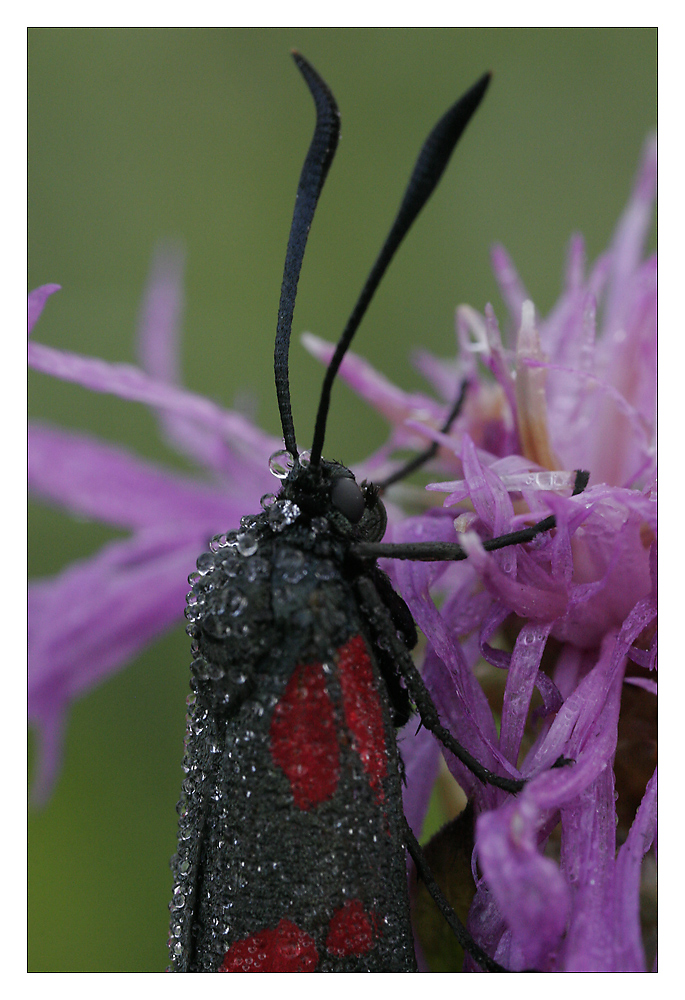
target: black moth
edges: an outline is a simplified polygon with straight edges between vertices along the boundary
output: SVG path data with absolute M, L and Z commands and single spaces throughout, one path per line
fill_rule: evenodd
M 458 140 L 488 87 L 489 75 L 483 76 L 438 122 L 421 151 L 394 224 L 353 311 L 325 375 L 311 453 L 298 454 L 289 398 L 288 349 L 298 278 L 315 207 L 338 142 L 339 114 L 332 93 L 305 59 L 293 55 L 316 103 L 317 123 L 299 184 L 285 263 L 275 347 L 275 376 L 285 447 L 281 456 L 283 483 L 279 496 L 264 499 L 262 513 L 242 518 L 240 529 L 213 540 L 208 551 L 199 557 L 186 612 L 193 653 L 177 855 L 172 860 L 174 879 L 169 947 L 171 971 L 242 971 L 416 972 L 408 899 L 405 848 L 458 939 L 485 971 L 504 971 L 467 935 L 435 883 L 402 813 L 401 766 L 394 733 L 415 708 L 426 727 L 483 781 L 515 793 L 524 783 L 486 771 L 445 729 L 409 653 L 418 639 L 409 610 L 375 562 L 380 555 L 425 560 L 464 558 L 458 544 L 387 545 L 381 542 L 387 521 L 380 496 L 384 488 L 421 465 L 436 452 L 430 448 L 382 484 L 357 483 L 348 468 L 321 458 L 331 387 L 341 360 L 395 251 L 438 182 Z M 485 543 L 489 549 L 527 541 L 555 525 L 551 517 L 529 528 Z M 446 431 L 458 413 L 459 399 L 443 427 Z

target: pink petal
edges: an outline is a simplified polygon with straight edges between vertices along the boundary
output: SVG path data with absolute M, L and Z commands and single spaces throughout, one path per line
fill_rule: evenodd
M 61 286 L 56 284 L 46 284 L 30 292 L 28 298 L 28 333 L 31 334 L 32 330 L 40 316 L 49 297 L 57 291 L 61 290 Z
M 178 244 L 165 243 L 159 245 L 155 251 L 138 327 L 138 354 L 142 368 L 151 377 L 172 386 L 181 386 L 180 349 L 181 323 L 184 302 L 183 283 L 185 256 L 182 248 Z M 175 449 L 186 455 L 194 462 L 216 471 L 231 474 L 231 454 L 220 434 L 187 417 L 161 408 L 158 413 L 162 435 Z
M 423 727 L 417 728 L 414 720 L 410 720 L 398 738 L 398 743 L 405 768 L 405 781 L 402 791 L 404 813 L 410 826 L 416 837 L 420 838 L 434 784 L 437 776 L 441 754 L 439 745 L 431 732 Z
M 183 284 L 184 276 L 185 254 L 180 244 L 162 243 L 155 249 L 138 325 L 138 358 L 141 366 L 147 374 L 160 381 L 176 385 L 181 384 L 180 353 L 180 333 L 184 302 Z
M 491 593 L 507 607 L 521 617 L 529 618 L 535 621 L 551 621 L 562 616 L 568 605 L 568 595 L 563 582 L 549 579 L 545 589 L 520 582 L 504 574 L 497 565 L 494 558 L 483 549 L 481 541 L 474 532 L 467 532 L 459 538 L 460 543 L 468 554 L 468 558 Z
M 439 424 L 444 418 L 444 406 L 439 405 L 432 399 L 421 394 L 409 394 L 402 391 L 376 370 L 364 359 L 352 352 L 348 352 L 343 360 L 340 369 L 340 375 L 360 397 L 368 402 L 392 424 L 401 429 L 406 418 L 410 416 Z M 325 364 L 329 362 L 333 354 L 335 346 L 310 333 L 304 333 L 301 339 L 306 349 L 315 357 Z
M 653 207 L 656 190 L 656 139 L 652 136 L 646 142 L 638 176 L 629 202 L 618 225 L 611 247 L 612 267 L 604 327 L 606 335 L 610 335 L 627 323 L 624 306 L 629 297 L 626 286 L 631 281 L 642 256 L 646 239 L 653 222 Z
M 29 346 L 29 364 L 37 370 L 80 385 L 91 390 L 115 395 L 121 398 L 146 404 L 192 420 L 223 438 L 226 445 L 246 460 L 265 465 L 269 455 L 280 447 L 279 440 L 265 434 L 239 413 L 223 409 L 207 398 L 153 379 L 134 366 L 125 364 L 114 364 L 98 359 L 59 350 L 32 342 Z
M 532 696 L 546 643 L 552 627 L 551 622 L 543 626 L 530 623 L 525 623 L 517 637 L 508 672 L 502 714 L 500 738 L 500 748 L 510 761 L 517 761 Z
M 607 918 L 614 935 L 615 963 L 615 971 L 645 971 L 646 967 L 640 922 L 640 881 L 642 861 L 652 845 L 656 836 L 657 806 L 657 774 L 656 769 L 648 784 L 625 843 L 620 848 L 616 859 L 613 896 Z
M 538 813 L 533 803 L 522 797 L 508 802 L 496 812 L 480 816 L 477 821 L 477 843 L 478 859 L 485 878 L 496 896 L 499 909 L 511 930 L 511 952 L 520 956 L 514 969 L 536 968 L 558 944 L 564 931 L 571 902 L 570 890 L 556 863 L 539 853 L 537 838 Z
M 221 491 L 142 460 L 123 449 L 84 435 L 32 422 L 29 428 L 29 487 L 39 497 L 62 506 L 73 514 L 132 529 L 177 522 L 183 524 L 236 526 L 245 509 L 238 510 L 235 499 L 231 503 Z M 246 497 L 239 506 L 249 503 Z M 260 497 L 253 497 L 254 506 Z
M 598 971 L 613 971 L 611 932 L 606 920 L 607 898 L 611 890 L 615 847 L 615 794 L 612 768 L 606 767 L 574 806 L 571 815 L 567 809 L 562 814 L 564 840 L 562 844 L 562 862 L 576 888 L 573 911 L 562 950 L 562 966 L 565 971 L 585 972 Z
M 43 730 L 46 752 L 58 754 L 57 724 L 71 701 L 120 669 L 144 647 L 183 616 L 188 575 L 207 540 L 195 534 L 175 538 L 162 528 L 109 544 L 94 557 L 72 565 L 55 578 L 31 583 L 29 594 L 30 657 L 29 680 L 29 719 Z M 41 796 L 58 771 L 58 760 L 49 757 L 39 764 Z
M 495 244 L 491 250 L 491 263 L 500 291 L 509 311 L 512 323 L 517 329 L 521 319 L 521 309 L 524 301 L 530 298 L 507 251 L 501 244 Z

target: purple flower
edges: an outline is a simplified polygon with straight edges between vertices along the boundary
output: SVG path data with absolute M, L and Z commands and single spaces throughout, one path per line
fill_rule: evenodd
M 582 238 L 571 240 L 562 295 L 547 319 L 539 319 L 504 248 L 493 249 L 493 268 L 509 311 L 509 336 L 503 340 L 492 306 L 482 315 L 465 305 L 457 311 L 458 362 L 443 362 L 423 352 L 416 363 L 447 401 L 464 379 L 468 382 L 467 404 L 448 436 L 437 431 L 445 409 L 426 397 L 403 395 L 359 358 L 348 356 L 340 374 L 396 425 L 385 452 L 439 442 L 441 465 L 456 470 L 450 481 L 430 483 L 427 490 L 447 494 L 442 508 L 391 524 L 392 541 L 460 541 L 469 556 L 463 564 L 384 563 L 427 640 L 423 674 L 448 726 L 485 766 L 529 780 L 516 798 L 483 786 L 448 753 L 447 765 L 476 807 L 476 842 L 474 860 L 477 889 L 470 913 L 470 928 L 483 947 L 511 969 L 637 971 L 646 969 L 639 922 L 640 869 L 655 837 L 656 776 L 653 746 L 643 735 L 637 747 L 631 733 L 649 731 L 655 709 L 656 613 L 655 395 L 656 391 L 656 259 L 642 259 L 652 216 L 656 172 L 655 143 L 649 141 L 630 201 L 608 251 L 586 272 Z M 403 742 L 408 763 L 407 814 L 418 833 L 421 829 L 441 750 L 428 735 Z M 558 527 L 526 547 L 486 553 L 481 541 L 541 519 L 552 512 Z M 500 712 L 495 713 L 473 671 L 483 678 L 483 661 L 504 678 Z M 577 468 L 591 471 L 590 486 L 579 496 L 570 496 Z M 306 345 L 324 361 L 333 347 L 308 334 Z M 617 751 L 619 723 L 630 764 Z M 549 770 L 562 755 L 574 764 Z M 503 633 L 509 645 L 491 643 Z
M 655 405 L 656 261 L 643 258 L 654 197 L 655 147 L 649 143 L 633 194 L 608 251 L 588 271 L 580 236 L 571 241 L 563 293 L 548 318 L 539 318 L 503 248 L 492 251 L 495 274 L 510 314 L 505 338 L 489 305 L 482 315 L 465 305 L 457 311 L 459 358 L 445 363 L 421 351 L 415 360 L 444 401 L 400 391 L 354 354 L 347 355 L 340 374 L 391 422 L 390 438 L 355 473 L 378 479 L 397 465 L 396 452 L 436 441 L 441 446 L 433 467 L 442 479 L 423 490 L 400 483 L 388 492 L 389 541 L 460 540 L 469 557 L 462 563 L 384 562 L 426 639 L 422 672 L 444 721 L 472 753 L 490 769 L 528 779 L 516 798 L 484 785 L 448 754 L 446 764 L 475 806 L 474 897 L 468 921 L 473 935 L 491 954 L 511 969 L 636 971 L 646 969 L 638 915 L 642 859 L 654 844 L 656 783 L 651 744 L 641 736 L 655 704 L 656 616 Z M 71 511 L 130 531 L 129 536 L 30 588 L 30 716 L 41 737 L 40 770 L 33 794 L 44 799 L 57 779 L 65 715 L 72 700 L 118 669 L 183 615 L 187 576 L 211 537 L 237 527 L 273 486 L 267 458 L 282 446 L 243 417 L 181 388 L 177 360 L 182 261 L 169 247 L 156 258 L 139 331 L 140 367 L 111 364 L 31 343 L 29 364 L 48 374 L 153 407 L 167 441 L 205 468 L 202 478 L 187 478 L 84 435 L 38 424 L 30 427 L 30 486 L 37 496 Z M 419 834 L 442 753 L 431 735 L 422 729 L 401 739 L 407 774 L 405 812 Z M 553 512 L 558 527 L 529 545 L 487 553 L 481 540 L 539 520 Z M 465 379 L 469 385 L 464 408 L 449 434 L 439 432 L 446 408 Z M 58 285 L 40 287 L 29 297 L 29 330 Z M 576 468 L 591 471 L 590 485 L 581 495 L 571 496 Z M 304 344 L 325 361 L 334 348 L 308 333 Z M 437 493 L 446 495 L 442 506 L 429 506 Z M 425 511 L 407 518 L 407 504 Z M 553 769 L 560 756 L 574 763 Z
M 171 247 L 157 254 L 144 306 L 138 336 L 141 368 L 68 353 L 33 342 L 29 347 L 30 366 L 98 392 L 111 393 L 155 408 L 163 434 L 171 444 L 203 466 L 206 474 L 196 480 L 147 462 L 122 449 L 85 435 L 37 423 L 30 424 L 29 486 L 36 496 L 70 511 L 130 531 L 130 537 L 107 544 L 94 556 L 71 565 L 56 577 L 31 583 L 29 596 L 30 644 L 29 715 L 39 732 L 39 770 L 33 791 L 36 801 L 44 801 L 54 784 L 59 770 L 65 715 L 70 703 L 130 661 L 144 647 L 183 617 L 188 576 L 212 536 L 238 526 L 241 515 L 258 508 L 259 498 L 273 487 L 267 459 L 281 444 L 256 428 L 242 415 L 225 409 L 180 387 L 177 366 L 178 324 L 181 302 L 182 258 Z M 29 298 L 29 332 L 37 321 L 49 296 L 60 288 L 52 284 L 33 291 Z

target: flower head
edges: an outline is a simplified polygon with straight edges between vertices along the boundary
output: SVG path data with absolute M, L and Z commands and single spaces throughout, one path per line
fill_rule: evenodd
M 447 753 L 447 765 L 475 806 L 474 896 L 468 921 L 476 939 L 509 969 L 633 971 L 645 968 L 638 901 L 641 862 L 654 841 L 656 778 L 647 746 L 648 776 L 629 785 L 620 782 L 618 738 L 626 692 L 637 695 L 637 714 L 652 711 L 655 659 L 655 260 L 642 258 L 653 202 L 655 152 L 650 143 L 630 202 L 608 251 L 586 274 L 582 239 L 571 242 L 562 297 L 548 318 L 539 318 L 503 248 L 493 250 L 494 270 L 510 313 L 508 335 L 503 337 L 491 306 L 482 315 L 465 306 L 457 310 L 458 362 L 444 363 L 424 352 L 416 356 L 418 366 L 447 401 L 466 380 L 466 403 L 449 434 L 440 432 L 445 403 L 394 388 L 360 358 L 348 353 L 340 374 L 390 421 L 389 442 L 355 471 L 377 479 L 398 463 L 394 452 L 435 441 L 441 446 L 434 467 L 442 479 L 430 484 L 421 506 L 444 494 L 444 503 L 407 518 L 402 508 L 418 494 L 401 485 L 389 491 L 390 541 L 460 540 L 468 558 L 462 563 L 384 562 L 426 639 L 422 672 L 443 720 L 468 750 L 490 769 L 528 779 L 516 798 L 484 785 Z M 169 247 L 156 258 L 139 332 L 140 367 L 112 364 L 31 343 L 29 364 L 45 373 L 153 407 L 165 438 L 204 470 L 201 478 L 188 478 L 85 435 L 34 423 L 30 429 L 30 485 L 39 498 L 130 532 L 52 579 L 33 582 L 30 593 L 30 714 L 42 738 L 37 794 L 44 798 L 56 780 L 65 715 L 71 701 L 112 673 L 183 615 L 187 576 L 211 537 L 237 527 L 273 486 L 267 460 L 281 445 L 244 418 L 182 388 L 177 365 L 181 260 Z M 422 731 L 401 741 L 407 776 L 405 811 L 416 832 L 421 830 L 442 751 L 429 733 Z M 481 541 L 553 514 L 557 528 L 526 546 L 487 553 Z M 57 286 L 44 286 L 29 296 L 30 329 Z M 325 361 L 334 348 L 308 334 L 304 344 Z M 575 469 L 590 470 L 590 486 L 572 496 Z
M 427 397 L 403 395 L 359 358 L 348 356 L 340 371 L 349 384 L 396 424 L 383 457 L 402 447 L 439 443 L 441 466 L 455 469 L 453 479 L 428 484 L 428 492 L 446 494 L 442 508 L 391 524 L 392 541 L 460 541 L 469 556 L 464 563 L 383 562 L 427 640 L 422 674 L 451 731 L 486 767 L 526 778 L 529 783 L 515 799 L 482 785 L 448 753 L 445 762 L 476 807 L 477 890 L 469 918 L 474 936 L 508 968 L 636 970 L 646 967 L 639 927 L 639 867 L 655 836 L 656 775 L 653 743 L 643 738 L 629 780 L 617 754 L 618 728 L 635 753 L 629 711 L 621 712 L 622 701 L 634 705 L 648 732 L 655 702 L 656 616 L 655 366 L 656 362 L 656 259 L 642 257 L 651 221 L 656 174 L 655 145 L 650 139 L 629 204 L 607 252 L 586 272 L 582 238 L 571 239 L 562 296 L 548 317 L 540 319 L 503 247 L 493 249 L 493 268 L 509 311 L 508 338 L 503 337 L 491 305 L 481 314 L 464 305 L 457 310 L 458 363 L 441 361 L 422 351 L 417 364 L 446 400 L 463 380 L 469 384 L 464 409 L 448 435 L 437 430 L 444 410 Z M 441 750 L 423 733 L 404 752 L 420 761 L 421 785 L 409 763 L 405 809 L 418 832 L 427 809 L 426 775 L 435 775 Z M 526 547 L 486 553 L 481 542 L 539 520 L 552 512 L 557 530 Z M 474 673 L 483 674 L 491 690 L 503 676 L 499 721 Z M 577 469 L 590 470 L 590 486 L 579 496 L 570 495 Z M 333 348 L 308 334 L 306 344 L 325 361 Z M 549 770 L 560 757 L 574 764 Z

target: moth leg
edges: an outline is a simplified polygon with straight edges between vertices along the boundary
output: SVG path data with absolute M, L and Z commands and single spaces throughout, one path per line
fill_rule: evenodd
M 373 583 L 380 599 L 391 615 L 395 628 L 400 634 L 408 650 L 412 650 L 418 642 L 417 630 L 411 613 L 406 603 L 399 593 L 394 589 L 388 575 L 377 566 L 373 566 L 366 572 Z
M 439 446 L 436 440 L 400 468 L 377 484 L 382 493 L 391 485 L 402 480 L 431 460 L 437 454 Z M 468 387 L 468 380 L 464 380 L 460 386 L 458 395 L 445 421 L 439 431 L 444 434 L 449 433 L 452 425 L 461 412 Z
M 434 878 L 422 850 L 409 825 L 405 819 L 406 827 L 405 833 L 407 849 L 414 862 L 417 872 L 460 945 L 481 967 L 485 972 L 505 972 L 509 971 L 489 956 L 476 942 L 456 914 Z
M 397 671 L 402 677 L 421 718 L 423 725 L 433 733 L 448 750 L 454 754 L 482 783 L 492 785 L 511 793 L 516 793 L 524 787 L 526 781 L 501 776 L 489 770 L 461 745 L 441 723 L 437 709 L 425 684 L 406 647 L 397 634 L 392 617 L 371 579 L 361 575 L 356 584 L 358 595 L 363 611 L 394 657 Z

